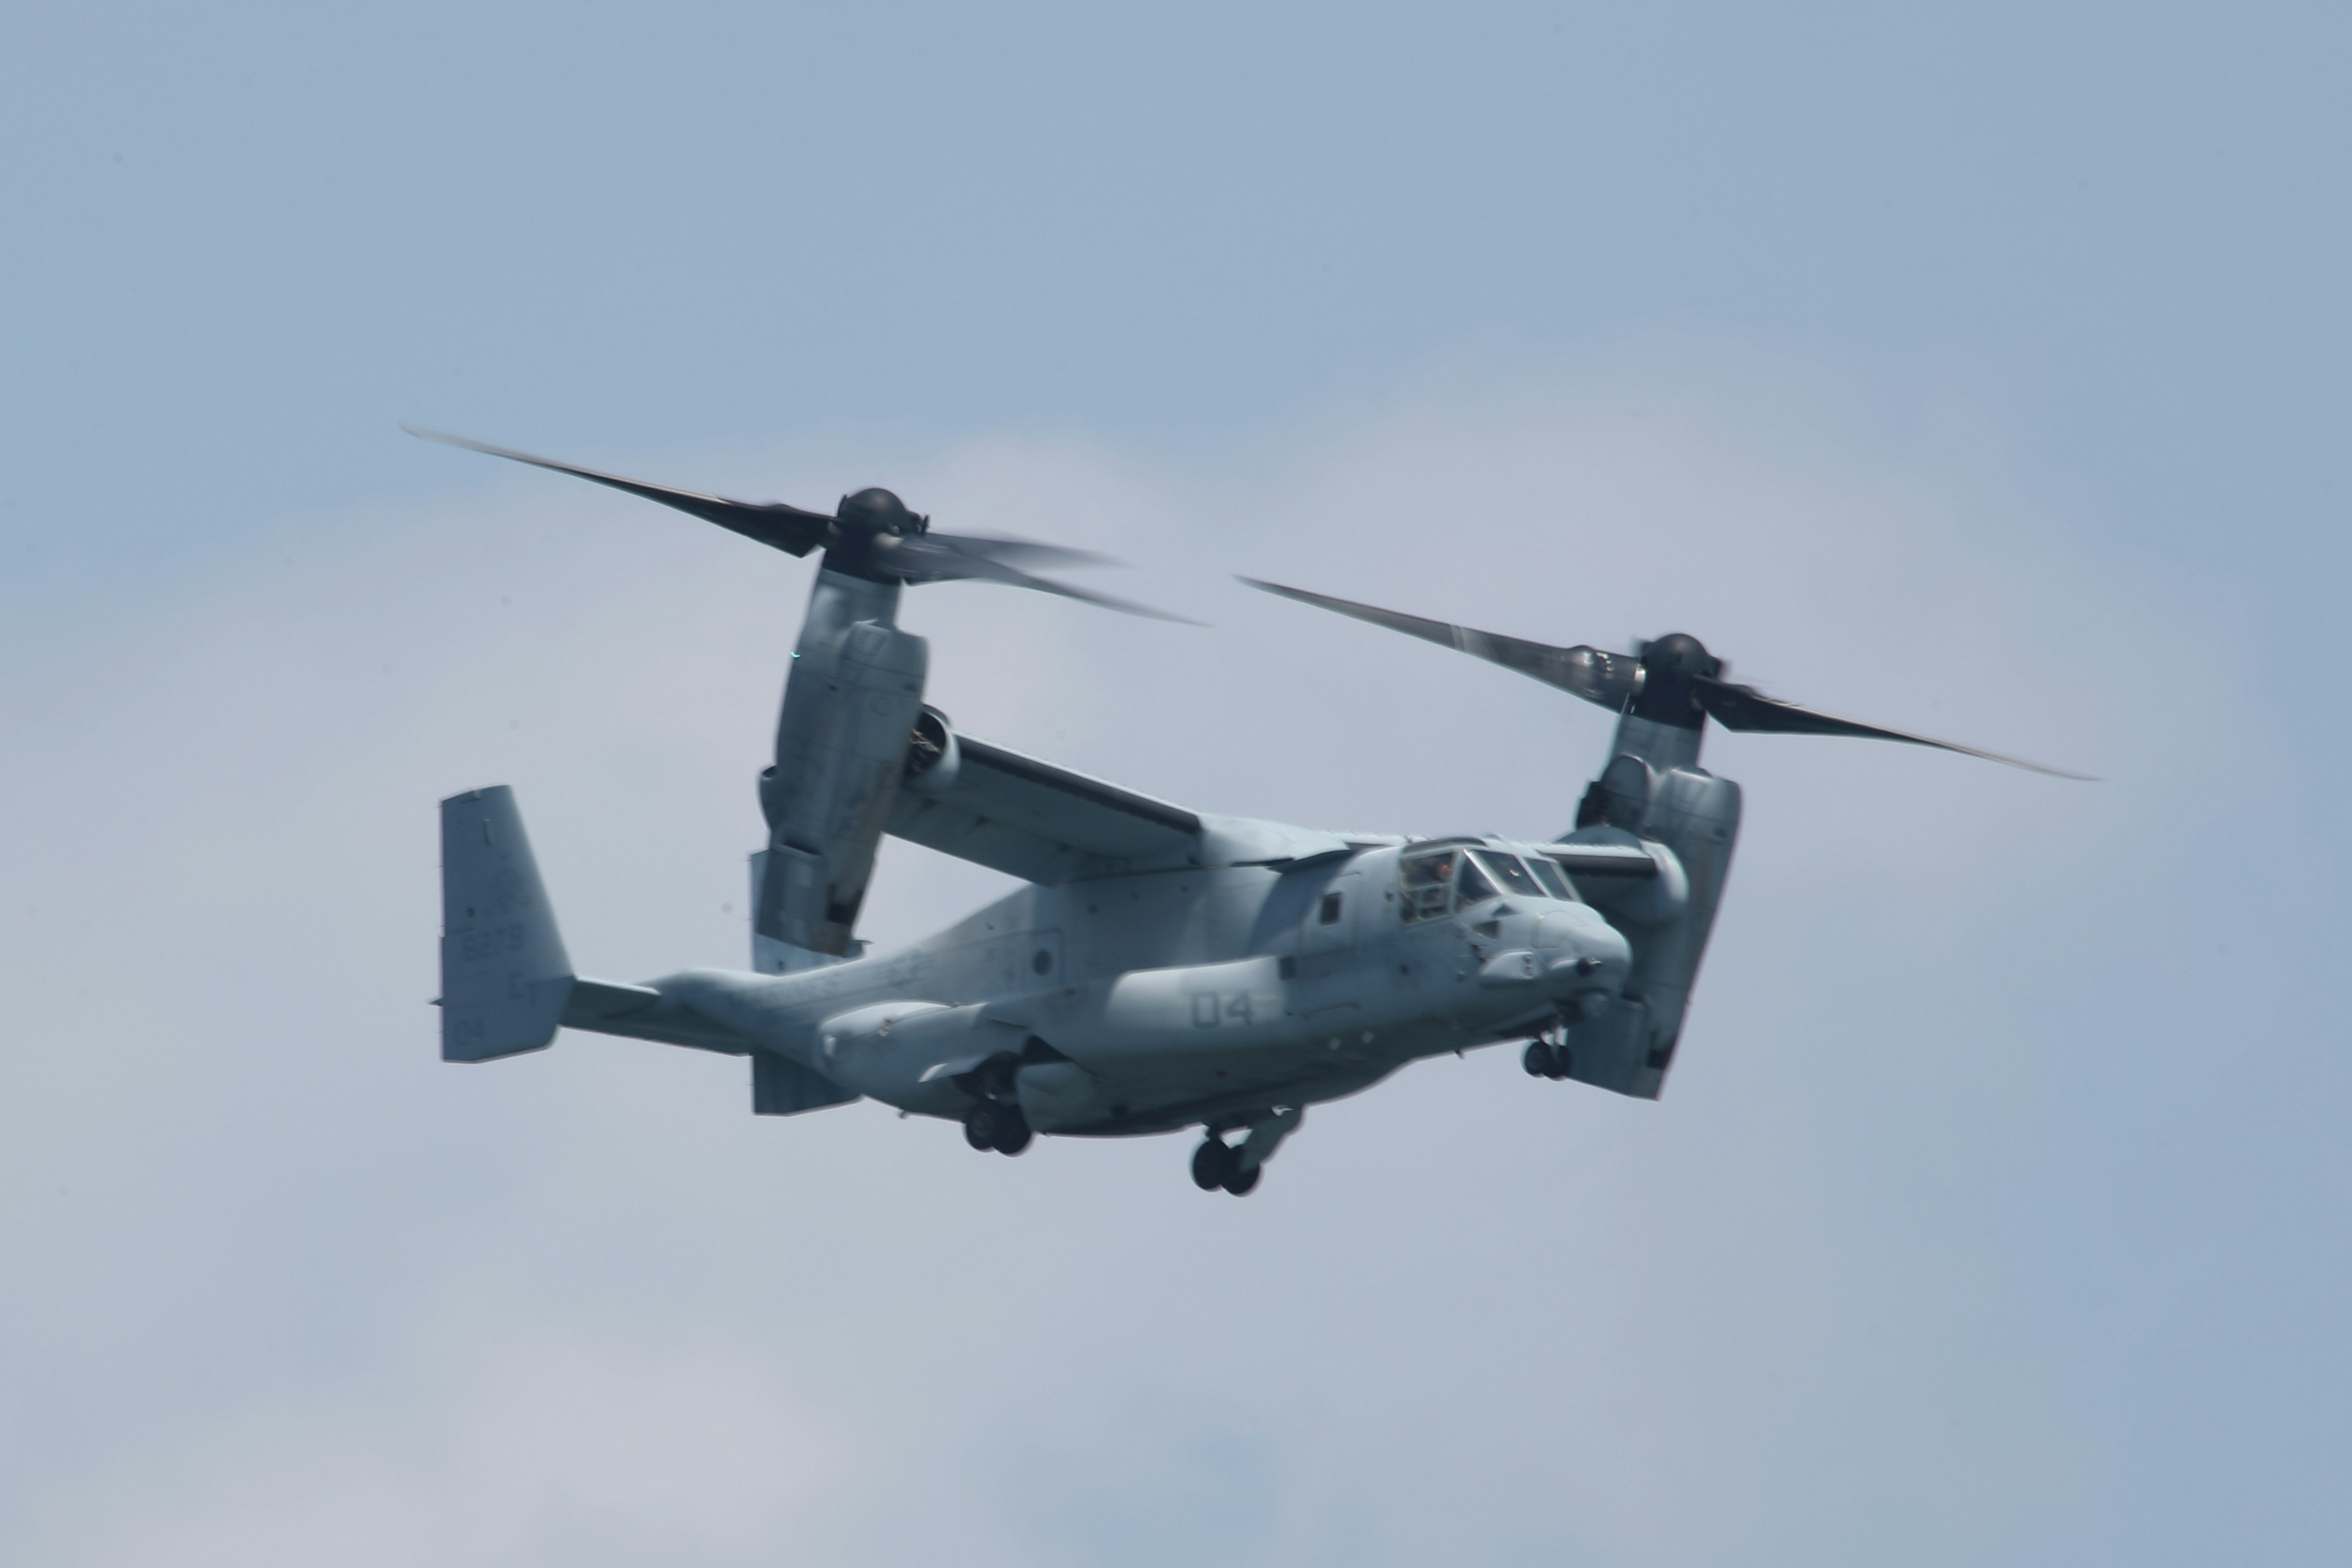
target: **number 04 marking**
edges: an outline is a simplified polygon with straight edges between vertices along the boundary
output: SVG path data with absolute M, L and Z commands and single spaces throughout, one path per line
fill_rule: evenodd
M 1245 992 L 1222 997 L 1217 994 L 1201 993 L 1192 998 L 1192 1022 L 1197 1028 L 1217 1027 L 1227 1019 L 1244 1025 L 1254 1022 L 1255 1014 L 1252 997 Z

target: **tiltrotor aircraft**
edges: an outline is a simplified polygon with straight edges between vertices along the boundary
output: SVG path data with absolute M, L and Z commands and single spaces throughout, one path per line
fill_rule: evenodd
M 509 789 L 495 785 L 443 801 L 442 1055 L 479 1063 L 546 1047 L 564 1026 L 749 1058 L 754 1112 L 783 1116 L 872 1098 L 905 1111 L 959 1122 L 973 1149 L 1019 1154 L 1037 1133 L 1105 1138 L 1202 1128 L 1191 1174 L 1202 1189 L 1247 1194 L 1308 1106 L 1360 1091 L 1418 1058 L 1520 1041 L 1527 1072 L 1654 1100 L 1671 1066 L 1740 826 L 1740 787 L 1698 766 L 1706 721 L 1735 730 L 1874 737 L 2009 759 L 1817 712 L 1726 681 L 1724 664 L 1685 634 L 1658 637 L 1632 656 L 1523 641 L 1261 582 L 1264 590 L 1444 645 L 1525 674 L 1620 713 L 1608 763 L 1584 795 L 1571 830 L 1549 842 L 1352 836 L 1191 810 L 965 735 L 923 701 L 928 645 L 895 624 L 905 586 L 961 579 L 1019 585 L 1151 613 L 1029 572 L 1102 558 L 1024 541 L 944 534 L 878 488 L 845 497 L 832 514 L 685 492 L 448 437 L 434 437 L 661 501 L 796 556 L 823 552 L 784 691 L 772 764 L 758 780 L 769 842 L 753 858 L 752 970 L 695 969 L 634 984 L 573 973 Z M 1013 875 L 1028 886 L 906 951 L 868 957 L 852 931 L 885 833 Z

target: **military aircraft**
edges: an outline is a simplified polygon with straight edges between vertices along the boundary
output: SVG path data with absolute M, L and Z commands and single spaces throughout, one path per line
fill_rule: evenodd
M 679 490 L 419 429 L 413 433 L 588 479 L 681 510 L 795 556 L 822 553 L 783 695 L 772 763 L 758 780 L 769 842 L 753 858 L 751 970 L 691 969 L 638 984 L 584 978 L 572 969 L 510 790 L 492 785 L 442 802 L 441 1047 L 445 1060 L 477 1063 L 543 1049 L 564 1026 L 749 1058 L 754 1113 L 791 1115 L 871 1098 L 909 1113 L 959 1122 L 972 1149 L 1018 1155 L 1037 1133 L 1107 1138 L 1202 1129 L 1190 1173 L 1201 1189 L 1246 1194 L 1309 1106 L 1357 1093 L 1420 1058 L 1517 1041 L 1528 1074 L 1655 1100 L 1670 1068 L 1739 830 L 1740 786 L 1698 765 L 1704 728 L 1878 738 L 2058 770 L 1814 711 L 1726 680 L 1724 664 L 1689 635 L 1663 636 L 1629 655 L 1526 641 L 1262 582 L 1263 590 L 1446 646 L 1520 672 L 1620 714 L 1608 759 L 1564 835 L 1548 841 L 1349 835 L 1192 810 L 965 734 L 923 700 L 929 647 L 895 618 L 906 586 L 952 580 L 992 581 L 1157 614 L 1032 571 L 1101 563 L 1103 557 L 1026 541 L 945 533 L 878 488 L 844 497 L 832 513 Z M 888 835 L 1013 875 L 1025 887 L 904 951 L 869 956 L 853 933 L 881 838 Z

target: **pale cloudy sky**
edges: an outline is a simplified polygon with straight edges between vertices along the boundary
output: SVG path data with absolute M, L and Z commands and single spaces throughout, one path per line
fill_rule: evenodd
M 25 13 L 0 23 L 0 689 L 13 722 L 0 950 L 16 1015 L 0 1079 L 0 1561 L 52 1563 L 2335 1563 L 2346 1553 L 2344 1028 L 2335 1013 L 2346 493 L 2345 23 L 2322 8 L 1668 9 L 744 9 Z M 910 595 L 939 702 L 971 731 L 1205 808 L 1406 832 L 1556 830 L 1602 754 L 1607 716 L 1500 672 L 1233 587 L 1240 570 L 1565 643 L 1696 631 L 1768 690 L 2102 774 L 2079 786 L 1901 748 L 1717 734 L 1708 760 L 1748 787 L 1748 829 L 1681 1061 L 1659 1105 L 1528 1080 L 1504 1052 L 1428 1064 L 1310 1119 L 1245 1204 L 1192 1190 L 1182 1140 L 1044 1143 L 1013 1163 L 874 1107 L 755 1121 L 740 1063 L 586 1036 L 493 1068 L 443 1068 L 434 1053 L 435 799 L 493 780 L 518 786 L 577 962 L 615 978 L 740 959 L 752 789 L 809 567 L 635 501 L 407 440 L 406 417 L 702 487 L 803 501 L 883 481 L 950 526 L 1027 531 L 1134 561 L 1108 584 L 1213 623 L 1173 627 L 971 586 Z M 891 847 L 866 929 L 906 939 L 993 894 L 986 873 Z

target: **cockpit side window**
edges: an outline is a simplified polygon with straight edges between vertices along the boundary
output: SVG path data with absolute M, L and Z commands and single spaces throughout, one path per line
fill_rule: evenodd
M 1465 906 L 1496 896 L 1497 890 L 1476 859 L 1465 856 L 1456 878 L 1457 906 Z
M 1406 921 L 1440 917 L 1448 912 L 1452 879 L 1460 852 L 1450 849 L 1406 855 L 1400 863 L 1402 920 Z
M 1475 858 L 1505 892 L 1528 898 L 1546 897 L 1544 890 L 1517 856 L 1492 850 L 1476 851 Z

